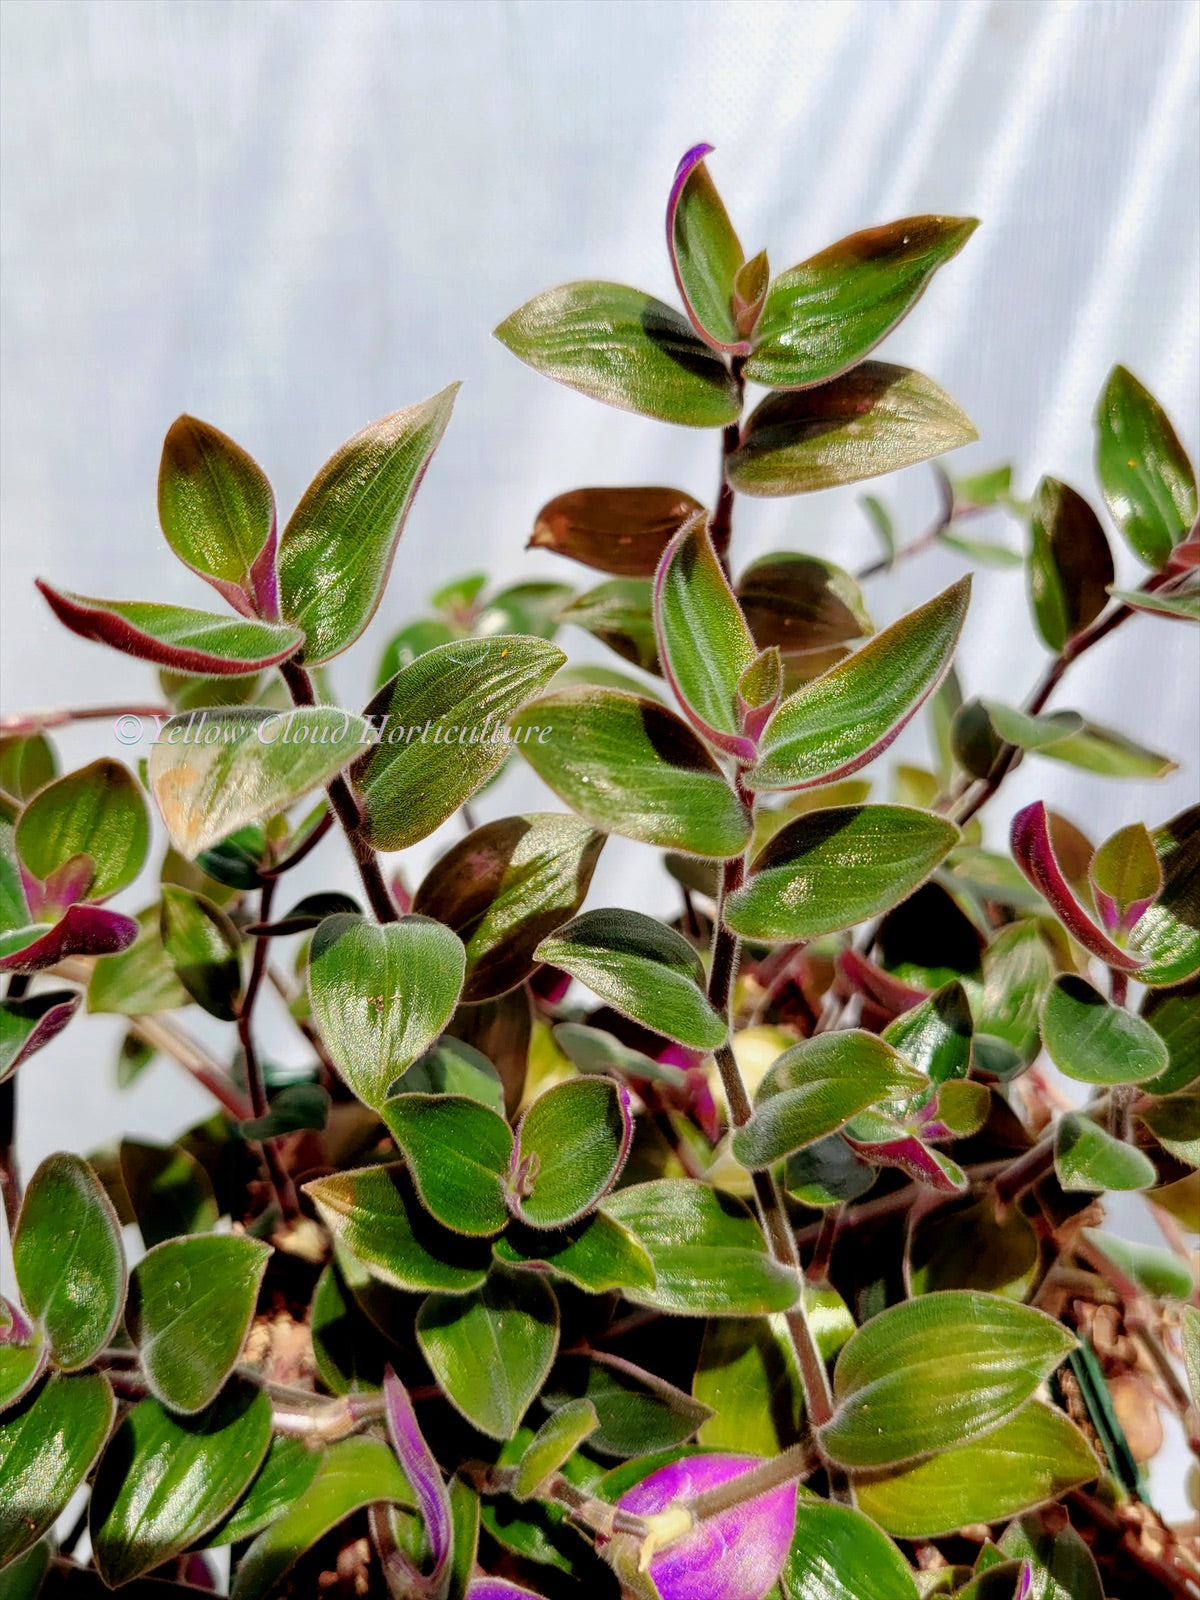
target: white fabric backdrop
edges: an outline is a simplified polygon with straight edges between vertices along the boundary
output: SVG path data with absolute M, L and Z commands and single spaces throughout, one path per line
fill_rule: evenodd
M 677 157 L 701 137 L 718 147 L 710 165 L 750 252 L 766 243 L 777 270 L 858 227 L 924 211 L 978 214 L 984 225 L 885 349 L 941 380 L 977 423 L 982 438 L 956 466 L 1014 459 L 1022 493 L 1047 471 L 1092 494 L 1091 408 L 1110 365 L 1123 360 L 1159 395 L 1195 452 L 1198 416 L 1198 7 L 1189 0 L 473 0 L 3 0 L 2 33 L 3 676 L 5 709 L 145 698 L 153 678 L 135 663 L 64 635 L 29 586 L 36 573 L 81 592 L 211 603 L 155 533 L 154 482 L 162 433 L 180 410 L 206 417 L 242 441 L 268 469 L 284 514 L 330 449 L 368 420 L 463 378 L 456 415 L 404 536 L 390 592 L 366 642 L 336 669 L 347 706 L 365 698 L 380 644 L 446 576 L 487 565 L 500 579 L 588 574 L 522 550 L 536 508 L 553 493 L 585 483 L 669 482 L 709 498 L 715 482 L 715 437 L 612 412 L 535 377 L 488 337 L 494 324 L 531 293 L 572 277 L 611 277 L 675 298 L 661 233 L 664 200 Z M 1045 794 L 1097 836 L 1133 817 L 1163 818 L 1196 796 L 1197 632 L 1140 619 L 1084 660 L 1061 697 L 1181 756 L 1181 772 L 1161 784 L 1118 784 L 1029 760 L 1006 789 L 997 828 L 1021 802 Z M 161 1064 L 121 1099 L 110 1088 L 116 1028 L 105 1020 L 71 1031 L 22 1074 L 21 1142 L 28 1165 L 58 1145 L 86 1149 L 125 1130 L 164 1137 L 204 1110 L 202 1098 Z M 968 690 L 1020 699 L 1041 669 L 1020 575 L 981 573 L 959 666 Z M 782 546 L 812 549 L 852 566 L 874 553 L 854 492 L 738 507 L 737 559 Z M 592 902 L 666 903 L 646 850 L 633 846 L 607 851 Z M 957 575 L 957 561 L 925 556 L 870 600 L 886 622 Z M 916 468 L 885 488 L 907 533 L 919 532 L 934 506 L 929 473 Z M 546 802 L 531 774 L 520 772 L 479 804 L 483 816 Z M 121 751 L 95 726 L 62 739 L 70 760 Z M 351 876 L 345 853 L 330 841 L 306 881 Z M 275 1054 L 296 1055 L 281 1027 Z

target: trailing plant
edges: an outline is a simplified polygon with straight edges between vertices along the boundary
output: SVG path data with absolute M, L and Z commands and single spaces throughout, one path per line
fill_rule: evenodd
M 1004 785 L 1017 763 L 1065 763 L 1108 778 L 1160 776 L 1171 760 L 1060 702 L 1073 663 L 1119 627 L 1193 626 L 1200 614 L 1200 540 L 1193 469 L 1156 400 L 1118 366 L 1096 411 L 1097 471 L 1109 527 L 1081 492 L 1047 477 L 1022 504 L 1006 467 L 964 478 L 935 467 L 940 503 L 932 529 L 905 545 L 879 499 L 865 501 L 884 554 L 858 577 L 796 546 L 740 565 L 733 524 L 739 497 L 807 494 L 941 457 L 976 435 L 935 381 L 872 354 L 973 232 L 973 220 L 921 216 L 854 235 L 780 275 L 742 249 L 697 146 L 682 161 L 667 203 L 667 240 L 684 313 L 621 284 L 575 282 L 533 297 L 496 330 L 526 365 L 601 401 L 713 434 L 721 468 L 711 508 L 672 487 L 591 487 L 560 494 L 537 514 L 531 544 L 602 575 L 595 585 L 457 578 L 387 644 L 370 704 L 342 710 L 327 674 L 379 608 L 412 499 L 452 416 L 454 387 L 369 426 L 331 456 L 283 528 L 259 466 L 216 427 L 184 416 L 167 433 L 159 476 L 160 523 L 173 552 L 228 603 L 224 612 L 39 589 L 68 630 L 159 668 L 153 704 L 18 714 L 4 723 L 0 873 L 0 1174 L 15 1267 L 0 1313 L 0 1595 L 193 1594 L 216 1586 L 214 1552 L 230 1551 L 232 1600 L 338 1593 L 422 1600 L 625 1595 L 673 1600 L 889 1600 L 1197 1594 L 1198 1544 L 1157 1516 L 1142 1475 L 1171 1413 L 1196 1441 L 1200 1316 L 1182 1228 L 1197 1224 L 1200 1085 L 1200 810 L 1128 824 L 1099 842 L 1040 800 L 1008 817 Z M 21 1186 L 13 1140 L 17 1086 L 80 1011 L 123 1018 L 118 1084 L 171 1060 L 214 1098 L 212 1115 L 171 1142 L 49 1157 Z M 1046 666 L 1025 701 L 964 693 L 951 662 L 969 601 L 969 575 L 877 631 L 864 589 L 930 548 L 1024 567 Z M 665 852 L 666 916 L 583 905 L 609 834 Z M 60 776 L 51 730 L 90 717 L 145 752 L 135 771 L 110 755 Z M 467 808 L 515 756 L 547 784 L 545 810 L 476 823 Z M 338 830 L 350 844 L 356 892 L 288 893 L 289 873 Z M 1165 1247 L 1136 1246 L 1102 1226 L 1107 1192 L 1145 1194 Z M 260 1048 L 263 1010 L 281 1001 L 309 1065 L 283 1073 Z M 394 858 L 459 814 L 466 829 L 414 887 Z M 881 798 L 878 759 L 918 714 L 931 730 L 931 764 L 895 764 Z M 611 649 L 621 666 L 569 665 L 557 641 L 574 626 Z M 1027 550 L 978 538 L 974 523 L 1007 515 L 1028 528 Z M 1111 528 L 1147 570 L 1139 588 L 1116 587 Z M 227 1030 L 220 1057 L 192 1030 L 191 1007 Z M 1009 853 L 984 842 L 983 807 L 1012 833 Z M 161 826 L 169 842 L 151 890 L 142 876 Z

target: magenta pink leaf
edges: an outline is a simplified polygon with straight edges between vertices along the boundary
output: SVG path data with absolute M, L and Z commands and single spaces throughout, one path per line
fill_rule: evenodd
M 1044 802 L 1038 801 L 1024 808 L 1012 819 L 1011 846 L 1016 863 L 1029 881 L 1042 893 L 1061 922 L 1083 948 L 1117 970 L 1134 973 L 1146 964 L 1114 943 L 1094 921 L 1077 898 L 1057 859 L 1051 838 L 1049 820 Z
M 745 254 L 704 164 L 713 147 L 702 142 L 692 147 L 679 162 L 669 193 L 666 216 L 667 243 L 675 279 L 689 320 L 704 342 L 725 354 L 748 356 L 752 345 L 740 336 L 733 307 L 733 288 Z
M 4 1009 L 13 1023 L 16 1042 L 11 1048 L 6 1037 L 0 1056 L 0 1081 L 10 1075 L 27 1059 L 51 1042 L 73 1017 L 83 997 L 78 991 L 56 990 L 45 993 L 2 1002 Z M 28 1030 L 22 1038 L 22 1030 Z
M 304 640 L 300 629 L 285 624 L 242 617 L 228 617 L 189 608 L 150 602 L 103 600 L 60 591 L 39 578 L 35 583 L 61 622 L 75 634 L 172 671 L 208 676 L 244 676 L 276 665 L 293 655 Z
M 118 953 L 128 948 L 137 938 L 140 928 L 135 920 L 121 913 L 87 905 L 72 905 L 58 923 L 47 930 L 42 926 L 32 926 L 0 934 L 0 971 L 24 974 L 30 974 L 58 964 L 62 960 L 71 955 L 102 955 Z
M 652 1558 L 649 1570 L 662 1600 L 761 1600 L 779 1577 L 791 1543 L 795 1522 L 797 1493 L 796 1484 L 785 1484 L 695 1524 L 689 1532 Z M 619 1507 L 636 1515 L 652 1515 L 743 1475 L 760 1463 L 753 1456 L 722 1454 L 689 1456 L 652 1472 L 621 1497 Z
M 851 948 L 837 954 L 835 963 L 839 973 L 854 990 L 893 1018 L 919 1004 L 928 997 L 930 991 L 918 988 L 903 982 Z
M 449 1495 L 440 1469 L 421 1432 L 407 1391 L 389 1365 L 384 1374 L 383 1391 L 389 1436 L 398 1459 L 415 1492 L 433 1559 L 433 1569 L 427 1581 L 430 1593 L 437 1593 L 452 1556 L 453 1528 Z

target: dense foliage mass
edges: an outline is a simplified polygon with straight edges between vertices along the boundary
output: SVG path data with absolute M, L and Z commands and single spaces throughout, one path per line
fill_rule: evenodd
M 1200 1320 L 1185 1238 L 1200 1204 L 1200 808 L 1093 838 L 1040 801 L 1011 816 L 1011 853 L 986 847 L 979 817 L 1018 763 L 1067 763 L 1106 778 L 1154 778 L 1172 761 L 1060 701 L 1071 664 L 1119 626 L 1192 627 L 1200 617 L 1200 540 L 1194 472 L 1160 405 L 1122 366 L 1106 382 L 1095 417 L 1097 478 L 1109 522 L 1147 570 L 1140 588 L 1117 588 L 1107 526 L 1083 493 L 1047 477 L 1022 504 L 1006 467 L 964 479 L 935 468 L 941 508 L 928 534 L 898 547 L 885 506 L 866 499 L 884 554 L 858 576 L 794 547 L 739 566 L 730 553 L 737 497 L 809 494 L 945 455 L 975 432 L 935 381 L 872 354 L 973 232 L 970 219 L 916 217 L 851 236 L 779 276 L 741 249 L 699 147 L 683 159 L 668 198 L 667 237 L 684 313 L 617 283 L 575 282 L 535 296 L 496 331 L 527 366 L 613 406 L 715 433 L 722 466 L 712 509 L 671 487 L 589 487 L 558 495 L 536 517 L 531 544 L 600 573 L 598 584 L 450 582 L 388 644 L 369 706 L 343 711 L 326 673 L 380 606 L 410 502 L 451 418 L 454 387 L 369 426 L 332 455 L 278 535 L 272 490 L 256 462 L 213 426 L 184 416 L 168 431 L 159 476 L 160 523 L 171 549 L 228 604 L 224 612 L 40 590 L 68 630 L 157 666 L 163 704 L 113 710 L 119 739 L 141 718 L 153 735 L 138 771 L 108 757 L 61 776 L 48 731 L 93 709 L 9 717 L 0 749 L 0 1169 L 16 1274 L 0 1307 L 0 1596 L 211 1592 L 228 1551 L 232 1600 L 336 1594 L 432 1600 L 630 1596 L 668 1600 L 1092 1600 L 1198 1594 L 1200 1544 L 1157 1516 L 1142 1473 L 1170 1426 L 1199 1434 Z M 81 1011 L 124 1018 L 119 1084 L 170 1058 L 214 1096 L 214 1114 L 173 1142 L 49 1157 L 21 1185 L 12 1140 L 16 1086 L 62 1029 L 88 1040 Z M 877 631 L 861 583 L 935 546 L 975 562 L 1023 564 L 1047 666 L 1025 702 L 963 697 L 952 660 L 969 599 L 969 576 Z M 664 851 L 678 912 L 664 919 L 583 903 L 610 833 Z M 516 758 L 545 780 L 547 810 L 475 824 L 468 803 Z M 287 874 L 339 827 L 350 843 L 362 891 L 287 895 Z M 283 1074 L 255 1043 L 273 990 L 303 1038 L 309 1066 Z M 1103 1227 L 1107 1191 L 1144 1193 L 1164 1246 L 1136 1247 Z M 466 830 L 414 887 L 386 856 L 425 839 L 457 812 Z M 885 799 L 874 762 L 918 713 L 929 722 L 932 765 L 892 765 Z M 556 640 L 573 625 L 611 649 L 620 667 L 568 664 Z M 970 524 L 1007 515 L 1029 528 L 1027 555 Z M 223 1061 L 193 1036 L 189 1006 L 228 1027 Z M 153 807 L 170 842 L 148 891 Z M 106 904 L 137 881 L 144 907 L 133 916 Z

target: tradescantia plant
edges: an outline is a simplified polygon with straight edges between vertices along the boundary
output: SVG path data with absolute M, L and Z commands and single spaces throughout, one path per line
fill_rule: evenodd
M 964 479 L 935 468 L 942 506 L 929 533 L 898 548 L 884 504 L 865 501 L 885 554 L 858 577 L 794 546 L 740 567 L 732 551 L 737 497 L 807 494 L 945 455 L 975 431 L 935 382 L 872 354 L 975 228 L 964 218 L 916 217 L 855 235 L 772 279 L 765 252 L 747 260 L 697 146 L 669 190 L 666 234 L 684 313 L 624 285 L 576 282 L 534 297 L 496 331 L 528 366 L 603 402 L 715 434 L 722 466 L 713 507 L 669 487 L 595 487 L 564 492 L 537 513 L 531 544 L 604 575 L 596 586 L 455 579 L 388 643 L 369 705 L 342 710 L 326 672 L 381 606 L 404 518 L 452 414 L 454 387 L 364 429 L 325 464 L 280 533 L 266 476 L 216 427 L 183 417 L 167 433 L 158 483 L 161 527 L 173 551 L 228 603 L 223 612 L 40 590 L 67 629 L 159 668 L 160 702 L 108 711 L 118 741 L 148 745 L 136 771 L 109 756 L 61 776 L 49 732 L 93 708 L 9 717 L 0 749 L 0 1171 L 15 1273 L 0 1304 L 0 1596 L 211 1592 L 228 1551 L 232 1600 L 335 1594 L 433 1600 L 630 1596 L 668 1600 L 916 1600 L 927 1595 L 1075 1600 L 1200 1593 L 1200 1545 L 1158 1517 L 1142 1477 L 1169 1413 L 1200 1434 L 1200 1312 L 1184 1237 L 1200 1206 L 1200 810 L 1128 824 L 1099 842 L 1040 801 L 1009 817 L 1003 784 L 1019 762 L 1062 762 L 1112 778 L 1162 775 L 1171 761 L 1060 703 L 1072 663 L 1136 616 L 1148 630 L 1200 619 L 1196 480 L 1169 421 L 1137 379 L 1116 367 L 1096 411 L 1097 478 L 1110 521 L 1148 572 L 1139 588 L 1118 588 L 1105 523 L 1082 493 L 1048 478 L 1021 504 L 1007 467 Z M 12 1135 L 20 1079 L 81 1010 L 124 1018 L 120 1085 L 167 1056 L 214 1096 L 213 1116 L 170 1142 L 49 1157 L 21 1189 Z M 1024 568 L 1047 667 L 1023 704 L 964 695 L 951 662 L 969 600 L 968 576 L 877 632 L 862 587 L 928 546 Z M 584 902 L 609 834 L 661 850 L 674 886 L 662 919 Z M 516 755 L 547 784 L 546 810 L 476 823 L 466 807 Z M 362 887 L 289 896 L 287 875 L 340 828 Z M 310 1067 L 283 1074 L 262 1054 L 260 1004 L 273 988 L 305 1040 Z M 1156 1251 L 1102 1229 L 1106 1192 L 1142 1192 L 1166 1237 Z M 416 885 L 390 860 L 458 814 L 465 830 Z M 882 799 L 879 758 L 919 713 L 932 731 L 932 765 L 894 765 Z M 975 538 L 968 524 L 998 510 L 1029 526 L 1027 554 Z M 557 641 L 574 625 L 611 649 L 621 666 L 571 665 Z M 192 1034 L 190 1006 L 227 1028 L 222 1060 Z M 1008 852 L 984 844 L 984 805 L 1011 834 Z M 170 842 L 146 888 L 155 816 Z M 137 881 L 132 914 L 108 903 Z

